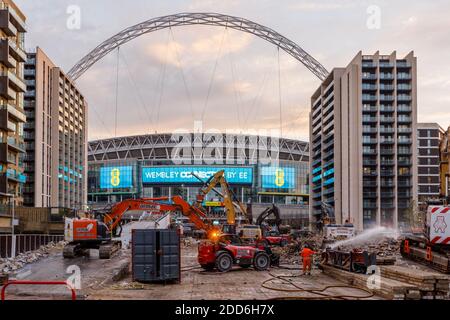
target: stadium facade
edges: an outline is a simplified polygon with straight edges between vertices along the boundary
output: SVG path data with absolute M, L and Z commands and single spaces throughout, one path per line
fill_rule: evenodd
M 309 194 L 309 144 L 302 141 L 253 135 L 205 134 L 152 134 L 104 139 L 88 142 L 88 204 L 94 206 L 98 204 L 111 203 L 130 198 L 149 197 L 161 197 L 179 195 L 191 201 L 195 201 L 201 182 L 190 173 L 194 172 L 204 180 L 219 170 L 223 168 L 230 186 L 240 201 L 247 203 L 251 201 L 255 206 L 263 208 L 267 204 L 276 203 L 284 214 L 294 218 L 308 216 Z M 215 194 L 209 194 L 204 205 L 214 207 L 219 206 L 220 202 Z

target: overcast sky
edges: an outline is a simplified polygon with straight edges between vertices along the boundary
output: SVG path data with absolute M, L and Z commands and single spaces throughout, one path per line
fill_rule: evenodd
M 119 53 L 114 51 L 91 67 L 77 82 L 89 105 L 89 139 L 95 139 L 118 136 L 158 132 L 170 132 L 176 129 L 193 130 L 194 120 L 203 120 L 203 129 L 233 130 L 247 132 L 280 129 L 280 86 L 281 90 L 281 123 L 283 136 L 308 140 L 308 117 L 310 97 L 321 81 L 298 61 L 264 40 L 245 33 L 214 26 L 189 26 L 162 30 L 144 35 L 122 46 Z M 413 49 L 418 59 L 418 100 L 419 122 L 436 122 L 446 128 L 450 123 L 450 2 L 443 0 L 426 1 L 416 0 L 379 1 L 259 0 L 131 0 L 127 1 L 107 0 L 15 0 L 27 16 L 28 32 L 26 38 L 26 48 L 41 47 L 53 61 L 67 72 L 76 62 L 100 43 L 129 26 L 160 16 L 184 12 L 214 12 L 243 17 L 271 28 L 298 44 L 328 69 L 347 65 L 360 49 L 369 55 L 378 50 L 383 54 L 389 54 L 395 50 L 401 57 Z M 79 29 L 69 29 L 66 22 L 73 22 L 66 9 L 74 4 L 81 9 L 81 24 Z M 372 11 L 366 12 L 373 4 L 380 9 L 379 28 L 374 28 Z M 117 127 L 115 126 L 116 78 L 118 56 L 119 68 Z

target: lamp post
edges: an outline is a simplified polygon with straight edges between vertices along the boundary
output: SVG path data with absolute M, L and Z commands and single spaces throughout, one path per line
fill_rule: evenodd
M 12 199 L 12 208 L 11 229 L 11 257 L 14 258 L 15 258 L 16 254 L 16 242 L 14 230 L 15 224 L 14 225 L 15 217 L 15 195 L 10 193 L 0 193 L 0 195 L 8 197 L 11 199 Z

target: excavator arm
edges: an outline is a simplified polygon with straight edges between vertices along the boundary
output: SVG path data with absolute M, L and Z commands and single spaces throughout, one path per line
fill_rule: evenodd
M 172 211 L 176 211 L 179 207 L 169 204 L 154 202 L 158 200 L 162 200 L 165 198 L 143 198 L 141 199 L 130 199 L 122 201 L 114 205 L 109 213 L 104 215 L 103 221 L 108 227 L 110 231 L 114 234 L 116 229 L 121 221 L 124 214 L 129 211 L 134 210 L 155 210 L 165 212 Z
M 272 214 L 275 216 L 275 224 L 277 227 L 278 230 L 280 225 L 282 221 L 280 216 L 279 209 L 275 204 L 272 204 L 272 206 L 267 208 L 257 217 L 256 222 L 257 225 L 261 226 L 264 221 Z
M 238 208 L 243 214 L 247 216 L 247 210 L 234 194 L 224 176 L 225 170 L 220 170 L 208 179 L 200 190 L 200 199 L 197 201 L 203 201 L 204 196 L 212 191 L 214 191 L 223 197 L 226 211 L 227 219 L 227 223 L 230 225 L 235 225 L 236 215 L 236 208 Z M 216 190 L 216 185 L 220 185 L 222 193 Z M 196 178 L 203 182 L 200 178 L 193 174 Z

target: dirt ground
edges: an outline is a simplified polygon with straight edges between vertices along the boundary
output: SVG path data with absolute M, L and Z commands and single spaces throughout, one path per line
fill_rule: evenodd
M 81 257 L 70 260 L 63 259 L 61 252 L 54 252 L 48 257 L 29 265 L 18 273 L 18 278 L 25 280 L 65 280 L 71 275 L 67 273 L 67 268 L 71 265 L 79 266 L 81 273 L 81 289 L 77 291 L 78 299 L 98 300 L 137 299 L 153 300 L 166 299 L 186 300 L 195 299 L 218 299 L 222 300 L 243 299 L 258 300 L 280 298 L 338 298 L 335 296 L 344 296 L 348 299 L 354 299 L 368 297 L 367 292 L 354 288 L 350 288 L 343 283 L 324 274 L 319 269 L 313 269 L 311 276 L 301 276 L 300 270 L 291 270 L 279 268 L 272 268 L 268 271 L 259 272 L 252 269 L 244 269 L 237 267 L 227 273 L 213 272 L 206 272 L 199 268 L 196 258 L 196 246 L 182 247 L 182 277 L 180 283 L 172 284 L 145 284 L 133 282 L 130 274 L 117 282 L 111 278 L 119 271 L 130 258 L 129 250 L 123 250 L 109 260 L 100 260 L 93 252 L 91 257 Z M 7 289 L 7 299 L 67 299 L 71 297 L 66 287 L 26 286 L 12 286 Z M 289 265 L 288 268 L 298 268 L 298 265 Z M 279 276 L 290 276 L 287 278 L 273 278 Z M 381 299 L 378 297 L 371 297 L 367 299 Z M 263 288 L 263 284 L 273 289 Z M 293 292 L 283 291 L 287 289 Z

